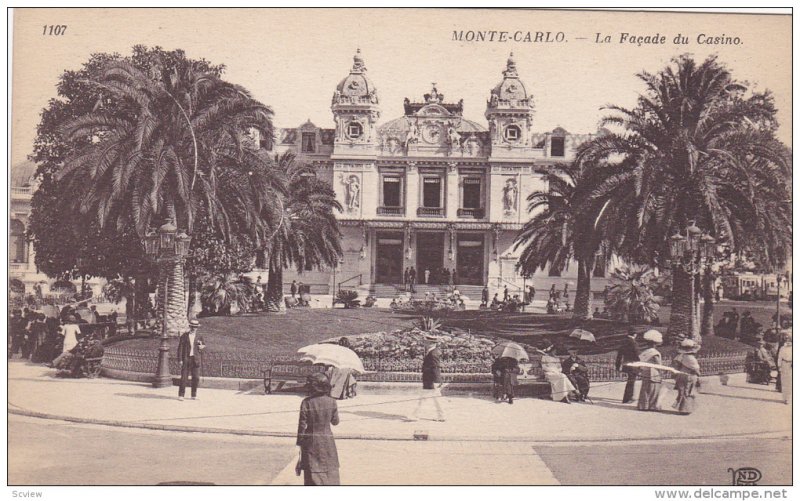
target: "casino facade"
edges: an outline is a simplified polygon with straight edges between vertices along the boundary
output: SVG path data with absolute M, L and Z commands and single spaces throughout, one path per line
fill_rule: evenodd
M 380 95 L 370 78 L 363 57 L 357 51 L 350 71 L 334 89 L 331 105 L 335 128 L 320 128 L 309 121 L 297 128 L 280 130 L 276 151 L 294 151 L 301 160 L 315 165 L 317 176 L 330 182 L 344 210 L 339 214 L 344 255 L 336 270 L 285 271 L 286 288 L 294 279 L 311 286 L 311 292 L 325 294 L 340 284 L 372 291 L 375 295 L 391 295 L 402 282 L 405 269 L 415 268 L 418 284 L 424 284 L 427 269 L 429 285 L 448 284 L 451 275 L 462 289 L 487 285 L 493 290 L 508 287 L 512 293 L 531 283 L 543 293 L 554 283 L 559 290 L 576 288 L 576 265 L 561 273 L 545 270 L 532 277 L 522 277 L 515 270 L 519 252 L 514 250 L 514 239 L 529 216 L 526 199 L 532 191 L 547 189 L 543 175 L 557 163 L 571 161 L 579 144 L 591 138 L 592 134 L 573 135 L 561 128 L 546 132 L 534 132 L 534 101 L 520 75 L 512 54 L 507 61 L 498 84 L 488 92 L 483 124 L 463 118 L 464 100 L 448 100 L 435 86 L 419 100 L 404 99 L 404 115 L 382 122 Z M 598 269 L 592 285 L 595 291 L 605 288 L 604 270 Z

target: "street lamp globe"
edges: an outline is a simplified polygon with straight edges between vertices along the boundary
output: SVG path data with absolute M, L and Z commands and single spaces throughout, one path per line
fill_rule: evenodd
M 177 228 L 171 221 L 166 223 L 159 228 L 160 246 L 162 250 L 174 250 L 175 241 L 177 234 Z
M 700 249 L 701 257 L 710 261 L 714 257 L 716 248 L 716 240 L 707 233 L 701 236 L 700 241 Z
M 700 238 L 702 230 L 696 226 L 693 220 L 687 228 L 688 249 L 693 253 L 699 250 Z
M 670 256 L 673 260 L 677 260 L 681 259 L 684 255 L 686 251 L 686 238 L 677 233 L 670 238 Z

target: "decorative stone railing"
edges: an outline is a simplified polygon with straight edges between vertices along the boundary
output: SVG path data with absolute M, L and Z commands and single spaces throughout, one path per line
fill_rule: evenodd
M 445 208 L 439 208 L 419 207 L 417 210 L 417 216 L 422 217 L 445 217 Z
M 482 219 L 484 216 L 484 209 L 480 208 L 459 208 L 456 215 L 460 218 L 477 219 Z
M 405 216 L 405 207 L 395 207 L 379 206 L 377 209 L 377 215 L 394 216 Z
M 297 357 L 293 355 L 266 356 L 259 358 L 250 354 L 246 355 L 215 353 L 204 354 L 202 361 L 202 376 L 207 377 L 250 379 L 262 379 L 264 370 L 272 364 L 295 361 Z M 132 376 L 155 374 L 158 350 L 135 350 L 108 346 L 102 364 L 102 368 L 124 378 L 127 373 Z M 380 382 L 405 381 L 417 382 L 421 380 L 421 359 L 410 361 L 400 370 L 383 370 L 387 364 L 382 364 L 380 360 L 364 359 L 364 365 L 367 373 L 360 375 L 358 380 Z M 445 382 L 491 382 L 490 367 L 480 362 L 456 362 L 444 360 L 442 367 L 442 376 Z M 744 372 L 746 352 L 732 353 L 712 353 L 698 358 L 703 376 Z M 586 363 L 591 381 L 623 381 L 626 374 L 616 371 L 614 358 L 592 355 L 581 357 Z M 174 375 L 180 375 L 180 366 L 173 351 L 170 358 L 170 372 Z M 532 361 L 534 377 L 542 378 L 540 360 L 536 356 Z M 670 365 L 672 359 L 665 359 L 662 364 Z M 665 372 L 664 376 L 668 378 L 670 374 Z

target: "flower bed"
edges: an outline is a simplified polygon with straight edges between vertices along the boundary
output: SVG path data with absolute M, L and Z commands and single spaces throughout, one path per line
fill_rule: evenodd
M 403 312 L 416 313 L 422 315 L 429 315 L 433 313 L 437 313 L 464 310 L 457 301 L 452 301 L 452 294 L 449 294 L 447 297 L 423 300 L 412 299 L 407 295 L 402 295 L 395 299 L 391 305 L 391 309 L 396 312 Z
M 425 349 L 425 332 L 417 328 L 387 332 L 379 332 L 346 337 L 350 346 L 359 356 L 367 371 L 402 372 L 420 372 Z M 490 352 L 496 342 L 489 338 L 461 333 L 449 333 L 442 331 L 432 332 L 440 338 L 439 349 L 441 353 L 441 370 L 446 373 L 489 373 L 493 358 Z

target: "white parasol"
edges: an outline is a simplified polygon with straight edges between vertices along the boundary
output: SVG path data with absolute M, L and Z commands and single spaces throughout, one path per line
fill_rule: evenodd
M 637 361 L 625 364 L 625 366 L 636 368 L 651 368 L 669 372 L 676 374 L 682 372 L 674 368 L 663 365 L 646 362 Z
M 314 344 L 299 349 L 298 352 L 301 356 L 300 361 L 308 361 L 314 364 L 323 364 L 345 369 L 350 369 L 359 373 L 364 373 L 365 370 L 361 361 L 357 354 L 352 350 L 343 346 L 332 344 Z
M 569 337 L 578 339 L 582 341 L 596 342 L 595 336 L 590 332 L 584 329 L 576 328 L 569 335 Z
M 496 358 L 501 358 L 506 357 L 513 358 L 519 361 L 529 359 L 528 353 L 523 347 L 516 343 L 507 341 L 497 344 L 492 350 L 492 355 Z

